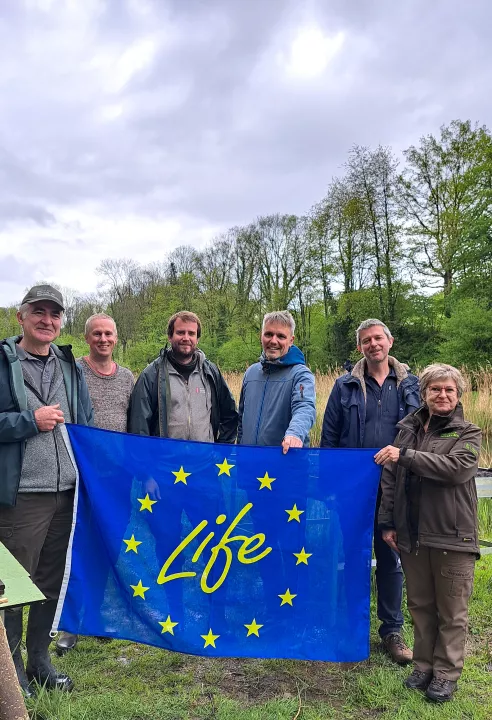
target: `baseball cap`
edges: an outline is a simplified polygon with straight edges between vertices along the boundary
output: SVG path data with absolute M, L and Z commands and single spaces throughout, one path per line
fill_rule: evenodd
M 45 300 L 51 301 L 55 303 L 64 311 L 63 298 L 62 294 L 56 289 L 49 285 L 39 285 L 31 288 L 24 297 L 21 304 L 29 304 Z

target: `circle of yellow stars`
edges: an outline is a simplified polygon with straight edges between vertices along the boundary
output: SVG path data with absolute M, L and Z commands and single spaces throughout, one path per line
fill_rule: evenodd
M 260 631 L 265 625 L 257 623 L 254 617 L 251 622 L 243 624 L 247 631 L 246 637 L 255 636 L 260 638 Z M 298 508 L 295 502 L 293 507 L 285 510 L 288 516 L 287 522 L 301 522 L 301 516 L 305 511 Z M 153 512 L 152 507 L 159 501 L 151 499 L 148 492 L 144 498 L 136 498 L 140 504 L 140 512 L 144 511 Z M 162 627 L 161 634 L 169 633 L 174 636 L 174 629 L 179 623 L 172 620 L 169 614 L 165 620 L 158 623 Z M 132 552 L 138 555 L 138 546 L 142 544 L 133 534 L 130 538 L 122 540 L 126 545 L 125 553 Z M 204 641 L 204 649 L 210 646 L 216 648 L 216 641 L 220 638 L 220 634 L 214 634 L 210 627 L 208 633 L 200 636 Z M 281 601 L 280 606 L 289 605 L 293 608 L 293 600 L 298 596 L 287 588 L 284 593 L 277 594 Z M 225 458 L 221 463 L 215 463 L 218 470 L 218 477 L 225 475 L 231 477 L 230 472 L 234 465 Z M 187 486 L 187 479 L 193 473 L 185 472 L 183 464 L 178 471 L 171 471 L 175 477 L 174 484 L 181 483 Z M 259 490 L 266 489 L 272 491 L 272 483 L 276 481 L 275 477 L 270 477 L 267 470 L 263 477 L 258 477 L 259 484 Z M 296 559 L 296 566 L 303 564 L 308 565 L 308 561 L 312 554 L 307 552 L 303 546 L 300 551 L 293 554 Z M 130 586 L 133 591 L 133 597 L 139 597 L 145 600 L 145 594 L 150 588 L 144 586 L 140 578 L 138 584 Z

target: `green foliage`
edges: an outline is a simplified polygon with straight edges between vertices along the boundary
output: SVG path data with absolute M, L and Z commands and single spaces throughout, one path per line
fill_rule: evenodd
M 225 342 L 218 351 L 217 356 L 218 363 L 222 371 L 226 371 L 245 370 L 248 366 L 257 361 L 261 350 L 259 341 L 256 337 L 254 341 L 248 343 L 239 337 Z
M 7 308 L 0 308 L 0 339 L 2 339 L 20 334 L 20 327 L 16 317 L 17 308 L 13 307 L 9 307 Z
M 159 355 L 160 351 L 164 344 L 150 339 L 133 343 L 127 347 L 125 356 L 119 361 L 134 372 L 139 373 Z
M 492 309 L 487 309 L 473 299 L 469 298 L 457 302 L 453 309 L 451 317 L 445 320 L 443 328 L 444 340 L 439 348 L 439 356 L 442 361 L 459 367 L 464 366 L 471 368 L 488 365 L 492 357 Z
M 59 338 L 55 341 L 57 345 L 71 345 L 73 354 L 77 358 L 84 356 L 88 354 L 89 350 L 88 346 L 83 337 L 79 336 L 73 336 L 69 334 L 62 333 Z

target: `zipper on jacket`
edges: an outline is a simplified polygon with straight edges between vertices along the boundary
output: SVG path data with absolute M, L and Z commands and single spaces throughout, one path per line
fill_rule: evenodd
M 258 417 L 256 429 L 255 444 L 256 446 L 258 443 L 258 437 L 263 406 L 266 393 L 267 384 L 269 380 L 270 376 L 270 372 L 268 369 L 267 374 L 267 378 L 265 382 L 262 398 L 259 412 Z
M 188 417 L 188 440 L 190 440 L 191 434 L 191 405 L 190 392 L 189 381 L 187 380 L 181 376 L 181 377 L 184 382 L 186 386 L 187 397 Z
M 57 494 L 60 490 L 60 485 L 61 473 L 59 456 L 58 445 L 56 436 L 55 432 L 56 430 L 56 426 L 53 430 L 53 436 L 55 448 L 55 452 L 57 467 L 57 481 L 56 488 Z

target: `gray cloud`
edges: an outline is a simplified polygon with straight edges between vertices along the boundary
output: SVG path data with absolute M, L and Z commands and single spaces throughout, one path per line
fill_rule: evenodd
M 63 285 L 96 284 L 87 263 L 96 262 L 103 252 L 147 261 L 183 242 L 201 242 L 215 228 L 224 228 L 274 211 L 304 212 L 321 197 L 332 176 L 339 173 L 351 144 L 392 144 L 398 151 L 456 117 L 491 123 L 487 89 L 492 81 L 488 39 L 492 8 L 487 0 L 465 5 L 457 0 L 416 1 L 372 0 L 360 3 L 284 0 L 167 0 L 90 0 L 72 4 L 64 0 L 8 1 L 0 5 L 0 92 L 3 100 L 0 124 L 0 265 L 7 267 L 6 255 L 14 252 L 19 264 L 9 266 L 19 288 L 25 287 L 27 270 L 22 255 L 29 248 L 30 262 L 39 262 L 43 250 L 56 256 L 56 268 L 66 268 Z M 288 73 L 293 42 L 304 27 L 344 40 L 320 75 Z M 116 224 L 128 217 L 139 228 L 121 249 Z M 179 228 L 158 243 L 155 225 L 172 222 Z M 79 247 L 81 263 L 73 262 Z

